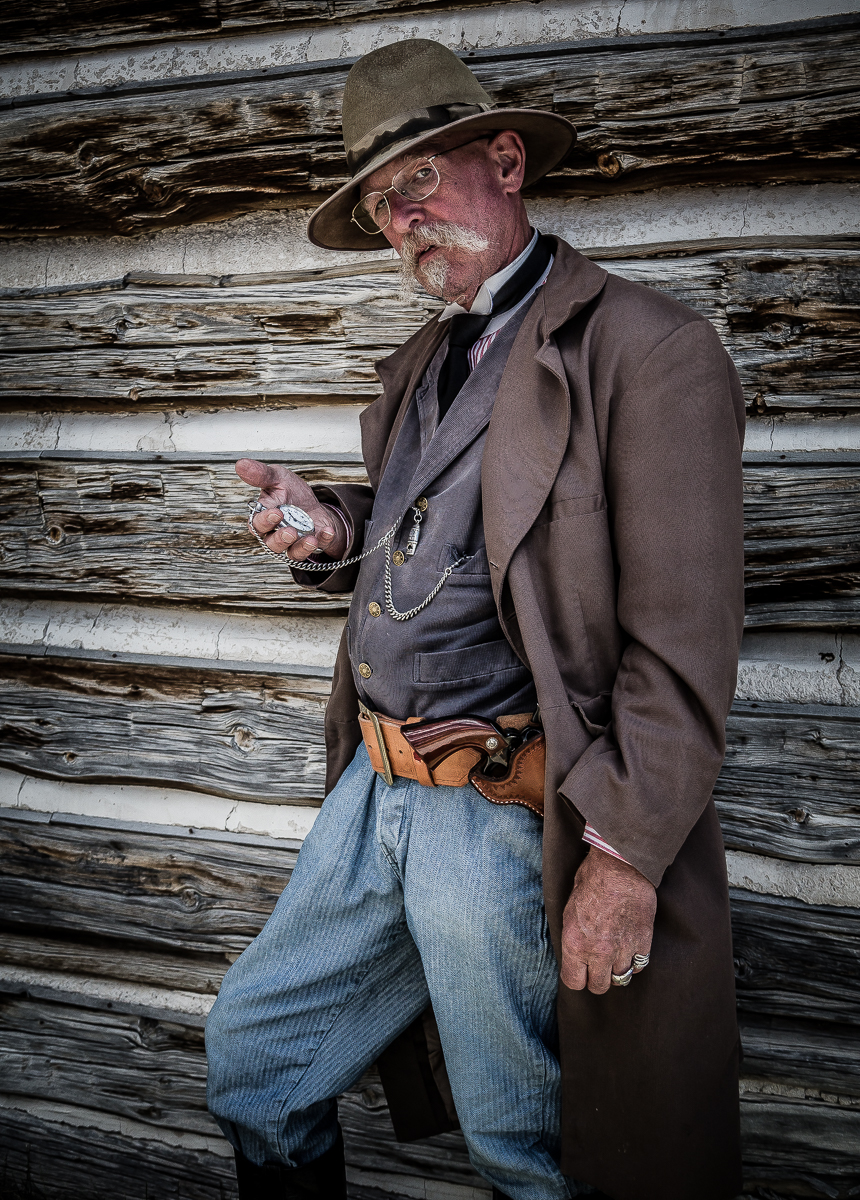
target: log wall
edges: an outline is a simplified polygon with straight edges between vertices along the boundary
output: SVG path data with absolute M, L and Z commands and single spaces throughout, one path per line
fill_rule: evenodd
M 203 1027 L 224 971 L 260 929 L 288 878 L 323 794 L 322 717 L 348 597 L 307 595 L 259 554 L 243 529 L 249 491 L 232 472 L 234 458 L 252 453 L 293 466 L 312 482 L 362 479 L 357 416 L 377 391 L 373 366 L 434 314 L 435 301 L 400 302 L 392 256 L 322 253 L 302 237 L 308 210 L 343 177 L 337 118 L 343 81 L 354 56 L 400 36 L 433 36 L 461 52 L 499 103 L 551 107 L 579 124 L 577 151 L 528 197 L 535 224 L 567 238 L 608 269 L 666 292 L 709 317 L 738 366 L 748 407 L 745 477 L 747 631 L 716 801 L 726 837 L 744 1061 L 741 1091 L 747 1197 L 850 1197 L 860 1189 L 860 796 L 860 447 L 857 13 L 835 3 L 521 4 L 224 0 L 163 5 L 10 3 L 0 16 L 0 195 L 0 991 L 0 1179 L 4 1196 L 66 1200 L 224 1200 L 235 1195 L 230 1150 L 206 1111 Z M 374 1070 L 340 1099 L 352 1199 L 491 1200 L 458 1135 L 398 1145 Z

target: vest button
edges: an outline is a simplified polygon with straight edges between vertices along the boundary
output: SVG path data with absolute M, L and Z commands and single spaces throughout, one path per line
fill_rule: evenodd
M 422 495 L 416 501 L 415 505 L 422 513 L 427 511 L 428 505 L 428 501 L 426 497 Z
M 359 664 L 358 670 L 361 676 L 366 679 L 372 675 L 372 668 L 366 663 L 363 662 Z
M 399 550 L 394 552 L 392 556 L 392 560 L 395 565 L 400 566 L 405 563 L 405 554 Z
M 378 617 L 381 615 L 382 611 L 381 607 L 377 601 L 371 601 L 368 606 L 368 612 L 373 617 Z

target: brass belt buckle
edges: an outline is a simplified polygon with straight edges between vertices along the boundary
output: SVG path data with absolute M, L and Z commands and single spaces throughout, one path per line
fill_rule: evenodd
M 361 713 L 371 720 L 376 737 L 381 760 L 383 765 L 383 776 L 388 786 L 393 786 L 394 778 L 381 727 L 377 715 L 359 700 L 359 708 Z

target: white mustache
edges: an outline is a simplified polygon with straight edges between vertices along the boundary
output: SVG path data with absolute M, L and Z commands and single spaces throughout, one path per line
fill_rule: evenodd
M 414 295 L 416 278 L 420 273 L 421 281 L 430 294 L 442 297 L 448 266 L 443 259 L 435 259 L 420 268 L 418 262 L 420 254 L 432 246 L 453 249 L 459 249 L 478 254 L 489 247 L 489 240 L 473 229 L 447 222 L 439 222 L 432 225 L 425 225 L 405 235 L 400 248 L 400 296 L 406 301 Z

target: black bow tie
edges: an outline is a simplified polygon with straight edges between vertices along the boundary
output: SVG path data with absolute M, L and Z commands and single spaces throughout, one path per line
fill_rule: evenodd
M 488 315 L 459 314 L 450 319 L 449 326 L 448 352 L 441 370 L 438 385 L 439 421 L 441 421 L 470 374 L 469 351 L 482 335 L 492 319 L 514 307 L 524 298 L 542 276 L 552 257 L 552 252 L 548 237 L 540 235 L 525 261 L 494 296 L 492 312 Z

